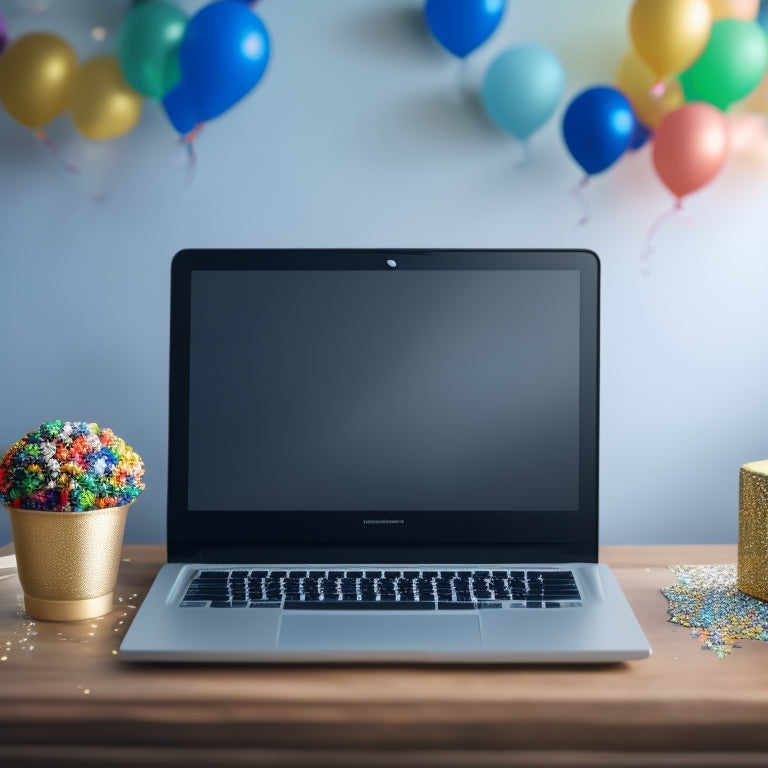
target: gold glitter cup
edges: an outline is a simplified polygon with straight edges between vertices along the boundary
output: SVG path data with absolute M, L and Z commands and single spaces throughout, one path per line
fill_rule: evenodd
M 740 470 L 737 584 L 738 589 L 747 595 L 768 601 L 768 459 L 743 465 Z
M 8 507 L 16 555 L 19 580 L 23 589 L 25 610 L 32 618 L 56 621 L 70 621 L 94 618 L 110 612 L 120 563 L 123 538 L 129 504 L 81 512 L 43 511 Z

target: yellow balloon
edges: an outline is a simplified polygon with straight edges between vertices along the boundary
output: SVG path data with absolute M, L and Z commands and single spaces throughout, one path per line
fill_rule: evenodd
M 616 85 L 628 98 L 638 119 L 648 128 L 656 128 L 669 113 L 682 106 L 685 102 L 683 91 L 678 79 L 670 79 L 666 84 L 664 92 L 658 96 L 650 92 L 658 81 L 654 74 L 633 50 L 628 50 L 618 65 L 614 79 Z
M 760 5 L 760 0 L 708 0 L 711 9 L 713 21 L 724 18 L 733 18 L 743 20 L 755 20 L 758 14 Z
M 88 139 L 99 140 L 112 139 L 129 132 L 136 124 L 140 118 L 143 105 L 143 97 L 128 85 L 122 74 L 118 59 L 114 56 L 101 56 L 89 60 L 80 66 L 75 75 L 71 101 L 71 112 L 76 127 L 80 133 Z
M 635 0 L 630 16 L 630 34 L 634 50 L 649 67 L 658 80 L 688 69 L 704 50 L 709 39 L 712 22 L 711 8 L 707 0 Z
M 0 100 L 10 115 L 21 124 L 33 129 L 38 129 L 50 122 L 66 110 L 69 105 L 73 81 L 77 66 L 77 55 L 68 43 L 54 35 L 46 33 L 33 33 L 21 37 L 11 43 L 0 59 Z

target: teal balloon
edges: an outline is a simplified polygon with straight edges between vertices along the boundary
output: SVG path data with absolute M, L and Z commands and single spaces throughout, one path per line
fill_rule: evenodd
M 186 28 L 188 19 L 185 13 L 175 6 L 161 2 L 150 1 L 138 4 L 126 15 L 118 34 L 118 57 L 123 75 L 130 86 L 140 93 L 155 99 L 161 99 L 180 81 L 179 50 Z
M 687 72 L 700 99 L 725 110 L 733 103 L 746 97 L 760 82 L 768 65 L 768 39 L 764 30 L 757 22 L 729 18 L 718 20 L 713 24 L 709 42 L 700 57 Z
M 481 95 L 484 108 L 489 117 L 494 123 L 520 140 L 524 140 L 545 124 L 554 112 L 563 95 L 565 87 L 565 72 L 558 58 L 545 47 L 533 43 L 517 45 L 505 50 L 493 60 L 487 70 L 483 81 Z

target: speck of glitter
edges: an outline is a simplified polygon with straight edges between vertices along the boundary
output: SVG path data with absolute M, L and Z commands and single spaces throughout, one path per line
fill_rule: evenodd
M 85 695 L 89 695 L 91 693 L 90 689 L 87 688 L 83 690 L 83 694 Z
M 7 661 L 8 657 L 9 656 L 5 655 L 1 657 L 0 656 L 0 661 Z
M 719 658 L 727 657 L 734 648 L 740 647 L 737 641 L 744 639 L 768 640 L 768 603 L 744 594 L 736 588 L 736 565 L 676 565 L 669 568 L 678 578 L 677 584 L 661 590 L 668 601 L 668 611 L 671 622 L 692 628 L 691 636 L 701 642 L 701 649 L 714 651 Z
M 113 654 L 111 655 L 118 655 L 118 651 L 113 649 L 111 653 Z

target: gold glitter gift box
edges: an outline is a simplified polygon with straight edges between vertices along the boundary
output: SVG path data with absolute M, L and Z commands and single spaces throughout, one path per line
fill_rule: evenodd
M 768 602 L 768 459 L 743 465 L 740 469 L 737 588 L 744 593 Z

